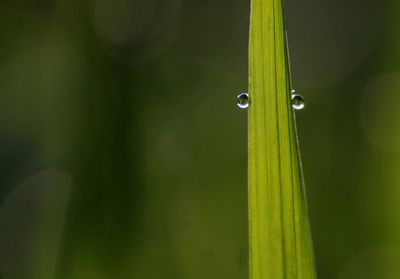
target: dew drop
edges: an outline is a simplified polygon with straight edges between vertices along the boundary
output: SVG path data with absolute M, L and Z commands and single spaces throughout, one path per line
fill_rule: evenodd
M 301 110 L 304 109 L 305 105 L 305 101 L 304 97 L 300 94 L 296 93 L 295 90 L 292 90 L 291 101 L 292 99 L 292 105 L 293 109 L 297 110 Z
M 238 95 L 236 101 L 237 106 L 242 109 L 247 109 L 249 107 L 250 103 L 250 97 L 248 93 L 242 93 Z

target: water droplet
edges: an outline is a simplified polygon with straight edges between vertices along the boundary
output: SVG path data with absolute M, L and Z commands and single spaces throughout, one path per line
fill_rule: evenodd
M 237 96 L 236 103 L 239 108 L 244 109 L 248 108 L 250 104 L 250 97 L 248 93 L 242 93 Z
M 304 109 L 305 105 L 305 101 L 304 97 L 300 94 L 296 93 L 295 90 L 292 90 L 291 101 L 292 99 L 292 107 L 296 110 L 300 110 Z

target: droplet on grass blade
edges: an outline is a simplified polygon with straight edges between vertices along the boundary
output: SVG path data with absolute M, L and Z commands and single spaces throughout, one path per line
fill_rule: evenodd
M 296 93 L 296 91 L 294 90 L 292 90 L 291 101 L 292 99 L 292 107 L 296 110 L 300 110 L 304 109 L 305 105 L 305 101 L 304 97 L 300 94 Z
M 247 109 L 250 105 L 250 97 L 248 93 L 242 93 L 238 95 L 236 101 L 237 106 L 242 109 Z

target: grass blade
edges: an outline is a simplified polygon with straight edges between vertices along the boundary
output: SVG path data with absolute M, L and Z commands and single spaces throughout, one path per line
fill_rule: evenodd
M 249 89 L 251 98 L 251 105 L 249 109 L 249 186 L 250 230 L 250 279 L 311 279 L 315 278 L 314 258 L 301 168 L 294 114 L 291 104 L 291 87 L 284 21 L 283 0 L 252 0 L 250 39 Z

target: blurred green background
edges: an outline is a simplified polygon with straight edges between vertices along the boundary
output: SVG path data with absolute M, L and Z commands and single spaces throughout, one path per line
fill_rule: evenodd
M 0 279 L 119 279 L 134 278 L 215 279 L 219 278 L 246 279 L 248 275 L 246 160 L 246 112 L 235 107 L 235 95 L 247 90 L 247 54 L 249 19 L 249 1 L 239 0 L 87 0 L 1 0 L 0 8 Z M 400 63 L 399 2 L 395 0 L 287 0 L 286 5 L 292 72 L 294 87 L 306 97 L 307 109 L 296 113 L 304 168 L 319 278 L 340 279 L 400 278 Z

